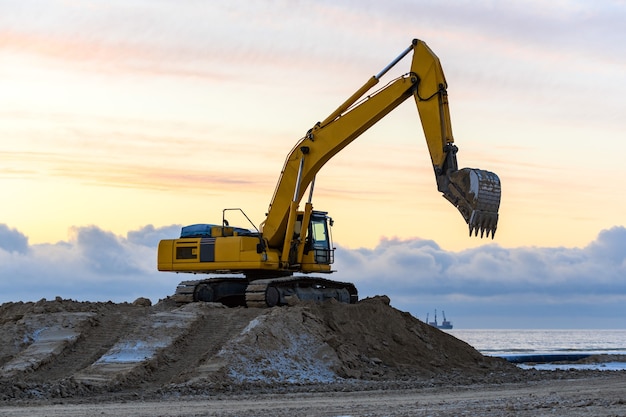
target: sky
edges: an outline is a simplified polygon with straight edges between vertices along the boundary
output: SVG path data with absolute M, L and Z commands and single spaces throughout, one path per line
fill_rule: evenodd
M 84 300 L 131 301 L 142 295 L 156 301 L 172 293 L 181 276 L 156 271 L 156 247 L 160 239 L 178 237 L 181 225 L 220 222 L 223 208 L 241 207 L 257 226 L 262 221 L 286 155 L 313 124 L 326 116 L 417 38 L 424 40 L 439 57 L 446 75 L 458 165 L 495 171 L 503 182 L 500 220 L 494 241 L 470 237 L 459 213 L 438 194 L 415 103 L 409 99 L 329 162 L 317 176 L 313 205 L 334 217 L 335 279 L 355 281 L 362 297 L 389 294 L 393 305 L 422 319 L 442 309 L 457 328 L 625 328 L 626 314 L 626 193 L 620 179 L 625 178 L 626 128 L 626 1 L 400 1 L 158 1 L 0 0 L 0 270 L 0 302 L 60 297 Z M 401 61 L 387 79 L 409 71 L 409 61 Z

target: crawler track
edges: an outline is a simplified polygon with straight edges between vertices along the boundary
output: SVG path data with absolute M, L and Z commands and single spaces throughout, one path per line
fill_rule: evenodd
M 260 308 L 289 304 L 290 297 L 294 297 L 301 300 L 308 300 L 320 302 L 333 298 L 346 303 L 355 303 L 358 299 L 358 292 L 353 284 L 323 279 L 316 277 L 286 277 L 280 278 L 257 280 L 249 284 L 246 290 L 246 306 Z
M 315 277 L 290 276 L 255 280 L 248 283 L 245 278 L 214 278 L 182 281 L 178 286 L 172 299 L 179 303 L 188 303 L 200 301 L 211 302 L 220 302 L 230 307 L 243 306 L 254 308 L 263 308 L 289 304 L 294 298 L 319 302 L 333 298 L 344 303 L 354 303 L 358 301 L 358 293 L 356 288 L 352 283 L 341 282 Z

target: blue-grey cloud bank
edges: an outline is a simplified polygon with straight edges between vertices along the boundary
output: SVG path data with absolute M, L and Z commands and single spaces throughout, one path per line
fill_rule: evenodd
M 626 228 L 617 226 L 600 232 L 595 240 L 581 248 L 555 247 L 530 247 L 506 248 L 493 244 L 458 252 L 446 251 L 432 240 L 412 239 L 408 240 L 384 239 L 373 249 L 359 249 L 337 248 L 334 279 L 355 282 L 361 298 L 383 294 L 390 296 L 393 306 L 424 320 L 429 312 L 432 320 L 435 309 L 444 310 L 456 328 L 625 328 L 626 318 Z M 139 297 L 147 297 L 155 302 L 172 294 L 176 286 L 186 276 L 156 271 L 156 248 L 159 240 L 178 236 L 180 225 L 157 228 L 149 225 L 120 236 L 93 226 L 71 228 L 68 240 L 52 244 L 28 244 L 28 237 L 16 229 L 0 223 L 0 302 L 31 301 L 59 297 L 84 301 L 99 301 L 130 302 Z

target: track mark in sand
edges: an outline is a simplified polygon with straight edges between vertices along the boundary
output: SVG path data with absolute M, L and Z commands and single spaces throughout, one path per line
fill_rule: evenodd
M 148 309 L 131 306 L 117 306 L 113 309 L 99 312 L 92 325 L 83 329 L 77 341 L 48 363 L 38 368 L 36 373 L 26 376 L 26 380 L 37 382 L 48 382 L 70 377 L 82 369 L 88 367 L 92 364 L 115 344 L 119 338 L 129 333 L 140 319 L 148 313 Z
M 216 353 L 228 339 L 235 336 L 255 317 L 264 310 L 250 309 L 228 309 L 221 305 L 195 303 L 183 306 L 170 311 L 163 311 L 149 314 L 137 321 L 134 327 L 117 340 L 109 349 L 89 366 L 73 374 L 76 380 L 89 385 L 114 385 L 119 387 L 131 385 L 139 385 L 148 390 L 160 387 L 173 381 L 186 380 L 184 374 L 194 373 L 200 361 Z
M 243 308 L 213 308 L 196 320 L 185 335 L 160 353 L 161 359 L 151 375 L 146 378 L 144 386 L 158 388 L 171 383 L 182 383 L 188 380 L 202 378 L 217 369 L 215 367 L 207 364 L 213 356 L 217 354 L 226 342 L 239 335 L 254 318 L 266 313 L 267 309 Z
M 163 311 L 150 314 L 143 317 L 135 323 L 133 328 L 118 339 L 116 343 L 87 368 L 82 370 L 74 375 L 76 380 L 91 385 L 105 385 L 109 384 L 120 385 L 126 384 L 132 381 L 142 380 L 160 350 L 170 345 L 188 330 L 189 326 L 195 321 L 200 313 L 194 305 L 178 308 L 172 311 Z
M 27 318 L 28 326 L 33 328 L 27 338 L 30 342 L 27 348 L 23 350 L 0 368 L 0 373 L 4 376 L 35 370 L 61 353 L 69 346 L 75 343 L 80 335 L 81 327 L 95 314 L 86 312 L 78 313 L 67 313 L 63 312 L 46 315 L 34 315 Z

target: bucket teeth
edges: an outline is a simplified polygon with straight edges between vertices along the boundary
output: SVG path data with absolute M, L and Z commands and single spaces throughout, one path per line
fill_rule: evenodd
M 479 231 L 481 239 L 485 235 L 493 238 L 497 229 L 498 211 L 500 203 L 501 189 L 500 181 L 497 175 L 491 172 L 477 169 L 464 168 L 449 174 L 449 189 L 444 192 L 444 196 L 457 207 L 463 216 L 469 227 L 469 235 L 478 236 Z
M 486 231 L 486 238 L 491 234 L 492 240 L 495 235 L 497 227 L 498 213 L 481 212 L 475 210 L 472 214 L 468 223 L 469 227 L 469 235 L 472 236 L 472 232 L 477 237 L 479 230 L 481 239 Z

